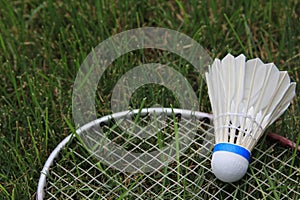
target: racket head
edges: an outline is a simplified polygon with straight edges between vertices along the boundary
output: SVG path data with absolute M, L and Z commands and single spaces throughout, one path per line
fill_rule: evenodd
M 263 145 L 254 149 L 250 166 L 246 175 L 243 179 L 235 183 L 224 183 L 216 179 L 212 173 L 210 165 L 211 155 L 214 139 L 212 121 L 212 115 L 205 113 L 179 109 L 163 108 L 146 109 L 129 111 L 117 113 L 100 118 L 78 129 L 75 134 L 71 134 L 62 141 L 51 154 L 45 164 L 40 177 L 37 194 L 37 199 L 157 199 L 231 199 L 235 197 L 253 199 L 272 197 L 298 199 L 300 195 L 299 181 L 300 183 L 299 159 L 289 150 L 273 144 Z M 98 134 L 105 135 L 109 140 L 129 153 L 136 153 L 133 160 L 125 159 L 127 154 L 103 154 L 99 153 L 104 148 L 89 149 L 86 144 L 86 137 L 81 137 L 87 130 L 91 130 L 96 126 L 102 129 Z M 145 162 L 141 155 L 150 151 L 157 153 L 153 155 L 157 162 Z M 119 156 L 120 163 L 115 159 L 108 160 L 112 155 Z M 133 132 L 135 138 L 123 133 L 129 130 Z M 152 139 L 161 137 L 160 141 Z M 138 134 L 149 131 L 149 134 Z M 131 128 L 137 125 L 140 128 Z M 139 136 L 144 140 L 139 140 Z M 184 141 L 181 145 L 179 141 Z M 160 154 L 156 152 L 164 152 Z

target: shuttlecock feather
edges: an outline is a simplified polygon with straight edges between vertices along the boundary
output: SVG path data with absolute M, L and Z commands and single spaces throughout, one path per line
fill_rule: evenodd
M 246 62 L 246 57 L 242 54 L 235 58 L 229 54 L 222 60 L 216 59 L 210 67 L 206 75 L 209 96 L 211 103 L 214 116 L 215 140 L 215 145 L 212 160 L 212 170 L 216 177 L 225 182 L 234 182 L 242 178 L 245 174 L 248 168 L 251 152 L 257 142 L 262 135 L 265 129 L 277 119 L 288 107 L 295 94 L 296 83 L 290 81 L 290 79 L 286 71 L 279 71 L 273 63 L 264 64 L 259 58 L 249 60 Z

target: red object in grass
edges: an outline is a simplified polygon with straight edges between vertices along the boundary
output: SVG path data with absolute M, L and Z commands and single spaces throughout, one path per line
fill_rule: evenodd
M 290 140 L 284 137 L 279 135 L 272 132 L 270 132 L 269 134 L 268 132 L 268 137 L 277 141 L 282 145 L 287 146 L 293 149 L 295 149 L 296 148 L 298 152 L 298 155 L 300 155 L 300 145 L 296 146 L 298 145 L 294 142 L 293 142 Z

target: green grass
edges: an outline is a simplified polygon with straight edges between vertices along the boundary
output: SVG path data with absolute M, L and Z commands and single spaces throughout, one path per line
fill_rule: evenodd
M 243 53 L 249 58 L 259 57 L 265 62 L 273 62 L 282 70 L 287 70 L 293 81 L 300 83 L 300 3 L 296 0 L 287 2 L 276 0 L 267 2 L 263 1 L 189 1 L 166 1 L 162 0 L 152 1 L 119 0 L 89 1 L 73 1 L 69 3 L 34 0 L 30 1 L 19 0 L 13 1 L 0 0 L 0 79 L 1 83 L 0 92 L 0 150 L 0 199 L 34 199 L 39 175 L 45 161 L 51 152 L 60 141 L 71 132 L 68 121 L 73 122 L 71 107 L 72 86 L 79 68 L 81 64 L 89 52 L 102 41 L 117 33 L 133 28 L 149 26 L 165 27 L 185 33 L 200 43 L 210 53 L 211 57 L 222 57 L 229 52 L 235 55 Z M 201 83 L 199 76 L 194 74 L 192 69 L 185 67 L 186 62 L 182 61 L 179 57 L 168 52 L 153 50 L 142 55 L 140 51 L 127 54 L 114 62 L 114 68 L 109 69 L 100 81 L 97 96 L 97 110 L 100 115 L 110 113 L 110 92 L 119 77 L 130 69 L 142 63 L 153 62 L 169 63 L 186 77 L 199 96 L 203 96 L 200 107 L 202 111 L 210 111 L 208 99 L 206 90 L 198 90 Z M 300 98 L 298 94 L 282 119 L 269 128 L 296 141 L 300 132 Z M 170 92 L 162 87 L 156 86 L 145 88 L 153 95 L 147 96 L 145 106 L 151 106 L 156 103 L 163 105 L 176 104 L 176 98 L 159 98 L 163 95 L 169 96 Z M 131 102 L 132 108 L 138 108 L 145 94 L 140 91 L 136 93 Z M 296 92 L 299 94 L 299 84 Z

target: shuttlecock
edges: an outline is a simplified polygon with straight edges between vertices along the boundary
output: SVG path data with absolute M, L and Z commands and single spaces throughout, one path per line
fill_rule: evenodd
M 217 178 L 225 182 L 233 182 L 237 181 L 243 177 L 247 171 L 252 150 L 266 128 L 276 120 L 288 107 L 295 94 L 296 83 L 290 81 L 290 79 L 286 71 L 279 71 L 273 63 L 264 64 L 261 60 L 257 58 L 246 61 L 245 56 L 242 54 L 235 58 L 229 54 L 222 60 L 216 59 L 206 72 L 206 76 L 209 96 L 211 103 L 214 116 L 215 142 L 211 163 L 213 172 Z

